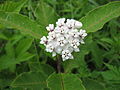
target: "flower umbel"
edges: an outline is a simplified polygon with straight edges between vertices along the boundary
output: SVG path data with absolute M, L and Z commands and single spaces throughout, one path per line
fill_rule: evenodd
M 46 51 L 52 53 L 52 56 L 56 56 L 56 54 L 60 54 L 62 57 L 63 61 L 67 60 L 68 59 L 73 59 L 72 51 L 73 53 L 73 51 L 77 52 L 81 51 L 79 49 L 79 45 L 82 44 L 84 44 L 84 39 L 87 35 L 86 31 L 82 29 L 81 30 L 82 24 L 82 23 L 73 19 L 68 19 L 66 20 L 65 18 L 61 18 L 56 22 L 56 26 L 55 28 L 54 24 L 48 24 L 50 25 L 45 28 L 50 32 L 48 32 L 48 36 L 47 37 L 43 36 L 41 39 L 40 44 L 42 44 L 46 47 Z

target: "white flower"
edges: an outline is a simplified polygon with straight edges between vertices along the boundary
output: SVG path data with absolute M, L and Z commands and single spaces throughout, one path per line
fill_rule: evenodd
M 76 28 L 81 28 L 82 27 L 82 23 L 78 21 L 75 21 L 75 25 L 74 23 L 75 27 Z
M 69 34 L 74 37 L 79 37 L 79 33 L 77 29 L 74 29 L 70 31 Z
M 65 23 L 65 18 L 61 18 L 57 20 L 59 21 L 56 22 L 56 25 L 60 26 L 60 27 L 64 25 Z
M 46 45 L 47 43 L 47 39 L 44 35 L 41 39 L 40 44 L 42 44 Z
M 80 43 L 83 44 L 84 44 L 86 43 L 82 40 L 84 39 L 80 39 Z
M 72 53 L 73 51 L 77 52 L 81 51 L 79 49 L 80 44 L 84 44 L 84 39 L 87 35 L 86 31 L 81 29 L 82 25 L 82 23 L 73 19 L 69 19 L 65 20 L 65 18 L 60 18 L 56 23 L 56 24 L 55 28 L 53 24 L 48 24 L 50 25 L 45 28 L 49 31 L 48 34 L 47 39 L 44 35 L 41 39 L 40 44 L 44 44 L 46 48 L 46 51 L 52 53 L 52 55 L 53 57 L 57 55 L 57 54 L 62 55 L 63 62 L 64 61 L 68 59 L 73 59 Z M 78 30 L 79 28 L 80 30 L 80 31 Z
M 64 50 L 62 51 L 62 55 L 63 61 L 64 61 L 68 59 L 73 59 L 73 57 L 70 51 L 68 50 Z
M 75 39 L 71 41 L 71 46 L 74 48 L 78 48 L 78 47 L 80 44 L 78 39 Z
M 57 44 L 61 46 L 64 46 L 67 42 L 64 37 L 60 37 L 56 40 L 58 41 Z
M 46 44 L 46 51 L 49 52 L 53 52 L 54 50 L 54 48 L 52 44 L 48 44 L 47 46 Z
M 63 26 L 61 27 L 56 27 L 55 30 L 56 33 L 63 34 L 65 30 L 64 30 Z
M 54 31 L 54 24 L 48 24 L 50 25 L 45 28 L 49 31 Z
M 73 19 L 67 19 L 67 20 L 66 24 L 69 29 L 73 29 L 74 28 L 75 20 Z
M 85 39 L 83 38 L 87 36 L 87 35 L 86 31 L 81 29 L 79 32 L 79 34 L 80 38 Z
M 50 41 L 56 38 L 56 34 L 53 30 L 53 32 L 49 32 L 48 37 L 47 35 L 48 41 Z
M 80 51 L 79 48 L 74 48 L 75 53 L 76 52 L 79 52 Z

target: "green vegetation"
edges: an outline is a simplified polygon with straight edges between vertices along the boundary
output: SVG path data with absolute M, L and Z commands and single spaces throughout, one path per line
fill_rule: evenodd
M 120 13 L 120 1 L 110 0 L 0 0 L 0 90 L 120 90 L 120 17 L 119 19 Z M 69 60 L 58 62 L 55 56 L 54 59 L 51 54 L 46 52 L 44 46 L 39 44 L 41 36 L 47 35 L 47 31 L 45 27 L 49 24 L 55 23 L 58 18 L 64 18 L 72 18 L 79 21 L 83 23 L 83 28 L 87 31 L 88 35 L 85 39 L 85 44 L 80 46 L 80 52 L 74 53 L 73 52 L 74 58 L 73 60 Z M 60 71 L 61 73 L 57 70 L 58 65 L 61 65 Z

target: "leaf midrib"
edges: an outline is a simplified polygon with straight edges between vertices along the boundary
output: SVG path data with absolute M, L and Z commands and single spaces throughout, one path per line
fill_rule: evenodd
M 22 27 L 20 27 L 20 26 L 10 22 L 11 21 L 7 21 L 4 19 L 0 18 L 0 21 L 6 22 L 10 24 L 17 29 L 21 30 L 19 29 L 23 30 L 22 29 L 32 34 L 37 38 L 40 38 L 40 35 L 29 30 Z
M 93 24 L 92 24 L 85 29 L 87 29 L 92 27 L 101 22 L 105 20 L 105 18 L 107 18 L 113 14 L 114 13 L 118 11 L 118 10 L 119 8 L 120 9 L 119 7 L 118 9 L 114 11 L 112 12 L 108 15 L 103 18 L 102 18 L 98 21 L 97 21 Z M 117 16 L 116 15 L 116 17 L 117 17 Z
M 61 83 L 62 89 L 63 90 L 65 90 L 64 85 L 62 74 L 60 74 Z

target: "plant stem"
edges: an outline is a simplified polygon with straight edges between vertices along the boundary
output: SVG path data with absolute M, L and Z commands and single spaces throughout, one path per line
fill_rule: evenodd
M 57 56 L 57 69 L 58 73 L 61 73 L 61 60 L 60 56 Z

